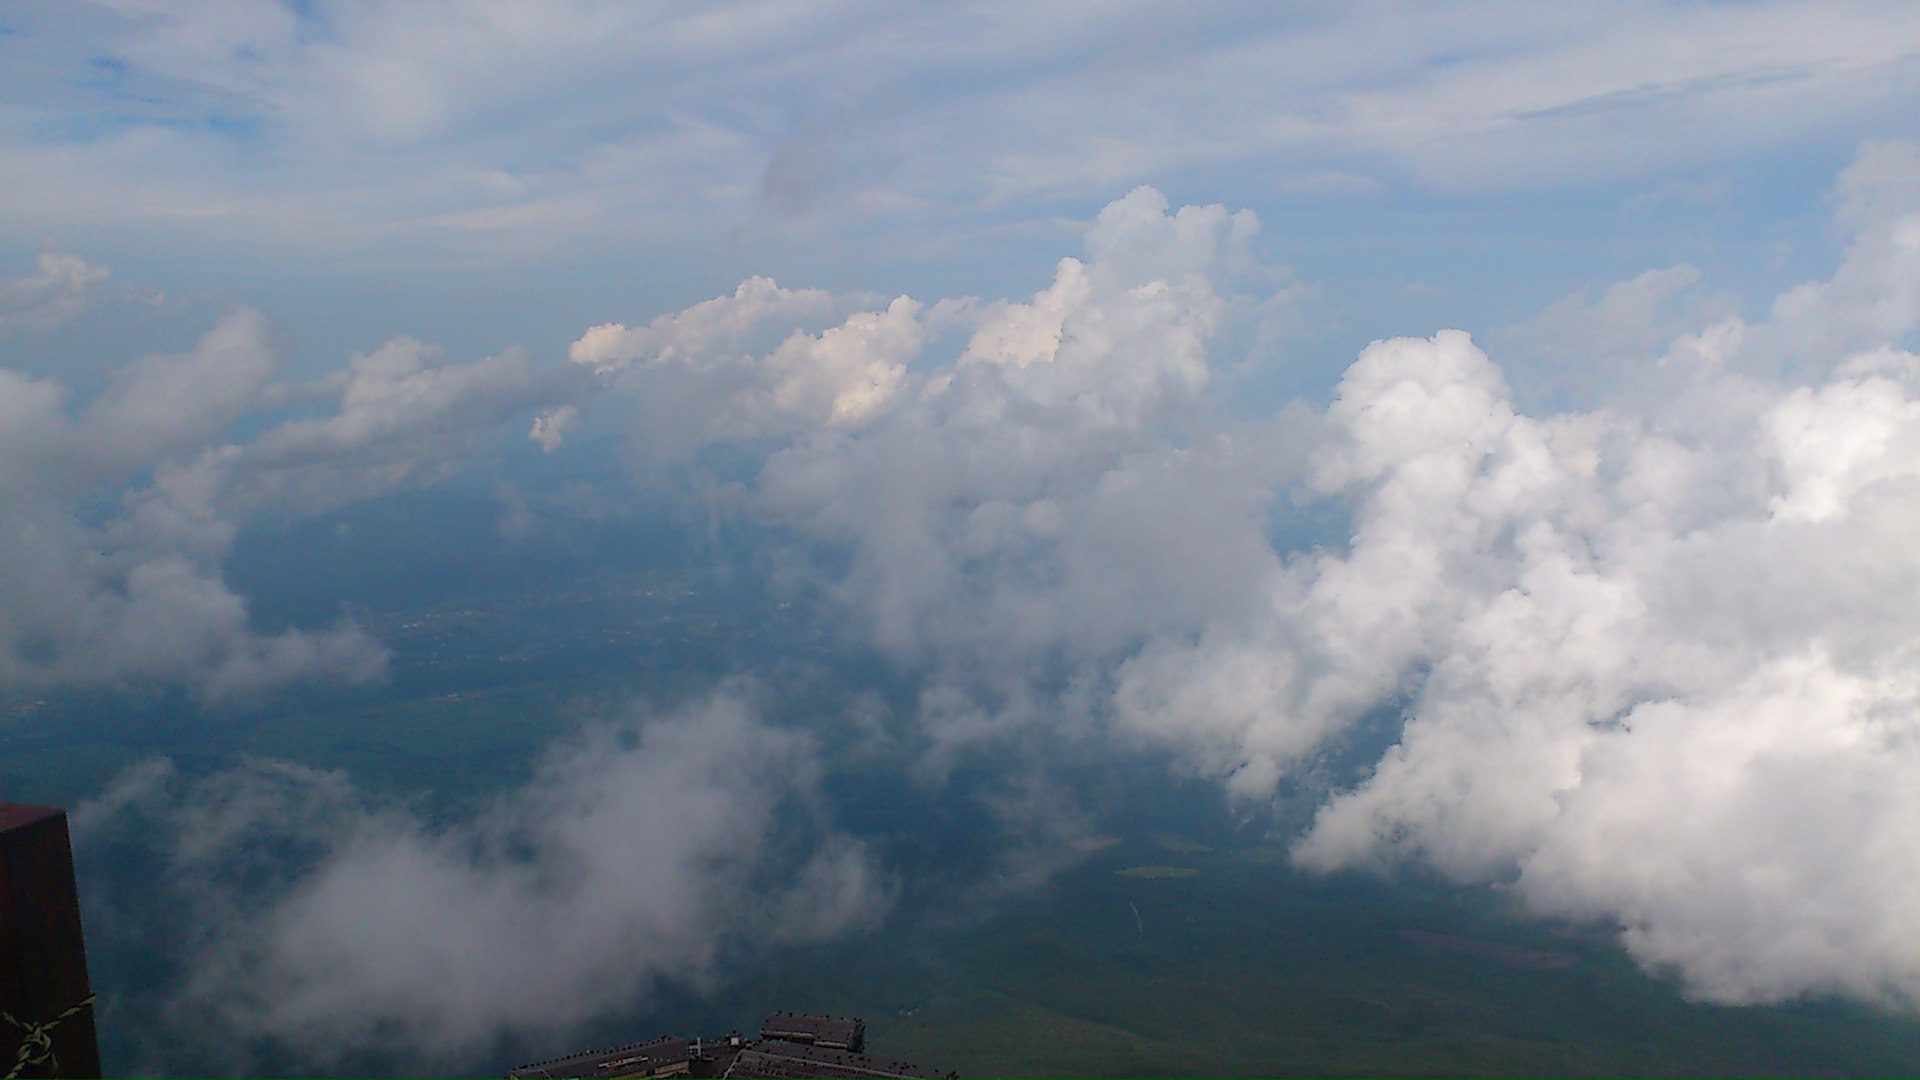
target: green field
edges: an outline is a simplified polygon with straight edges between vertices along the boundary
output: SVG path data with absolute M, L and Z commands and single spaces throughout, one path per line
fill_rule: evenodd
M 1670 984 L 1641 973 L 1603 931 L 1552 926 L 1508 916 L 1487 895 L 1409 883 L 1314 879 L 1228 851 L 1194 855 L 1196 875 L 1177 877 L 1123 873 L 1135 858 L 1164 846 L 1149 834 L 1102 852 L 1043 891 L 975 924 L 956 929 L 905 919 L 872 938 L 791 958 L 762 974 L 752 1008 L 792 1007 L 866 1015 L 875 1051 L 957 1070 L 964 1076 L 1276 1076 L 1587 1075 L 1591 1076 L 1912 1075 L 1920 1066 L 1920 1022 L 1844 1003 L 1733 1009 L 1690 1003 Z
M 391 681 L 378 687 L 309 691 L 216 706 L 145 692 L 0 701 L 0 787 L 10 799 L 73 806 L 101 791 L 122 768 L 164 754 L 193 776 L 253 755 L 348 771 L 357 788 L 447 820 L 472 812 L 528 777 L 543 748 L 579 725 L 704 692 L 731 672 L 765 672 L 776 722 L 814 725 L 827 751 L 826 791 L 840 825 L 867 840 L 901 884 L 900 901 L 882 925 L 863 936 L 806 949 L 736 942 L 719 969 L 696 985 L 662 984 L 636 1009 L 548 1039 L 502 1047 L 487 1072 L 586 1046 L 751 1028 L 765 1012 L 790 1009 L 866 1016 L 874 1051 L 979 1075 L 1912 1075 L 1920 1073 L 1920 1021 L 1828 1001 L 1767 1008 L 1721 1008 L 1687 1002 L 1672 983 L 1639 971 L 1603 927 L 1559 927 L 1512 916 L 1493 893 L 1417 881 L 1306 877 L 1289 868 L 1284 820 L 1249 823 L 1231 814 L 1217 786 L 1171 778 L 1164 763 L 1100 755 L 1051 761 L 1048 779 L 1083 807 L 1094 830 L 1068 845 L 1082 860 L 1038 888 L 995 892 L 990 886 L 1004 838 L 982 808 L 1006 778 L 987 764 L 964 766 L 938 785 L 912 778 L 910 744 L 888 756 L 834 751 L 849 729 L 825 723 L 866 694 L 911 709 L 911 681 L 867 660 L 834 653 L 784 608 L 717 599 L 714 583 L 677 570 L 542 592 L 481 610 L 456 600 L 366 617 L 396 651 Z M 154 1004 L 183 958 L 163 946 L 178 927 L 134 925 L 151 856 L 134 848 L 80 853 L 82 868 L 114 879 L 81 881 L 93 912 L 124 904 L 89 938 L 104 999 Z M 109 1073 L 137 1069 L 137 1003 L 101 1028 Z M 369 1072 L 433 1070 L 431 1064 L 374 1057 L 355 1064 Z M 291 1054 L 275 1072 L 309 1071 Z

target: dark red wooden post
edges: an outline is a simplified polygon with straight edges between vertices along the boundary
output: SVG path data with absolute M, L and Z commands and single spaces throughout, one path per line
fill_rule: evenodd
M 0 802 L 0 1014 L 0 1077 L 100 1077 L 100 1067 L 67 821 L 63 810 Z

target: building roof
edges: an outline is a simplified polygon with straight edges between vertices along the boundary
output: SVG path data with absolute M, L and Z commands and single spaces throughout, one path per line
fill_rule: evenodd
M 761 1036 L 765 1039 L 781 1039 L 855 1051 L 863 1050 L 864 1039 L 864 1021 L 858 1018 L 847 1018 L 785 1012 L 778 1012 L 767 1016 L 762 1025 Z
M 873 1078 L 909 1078 L 913 1080 L 953 1080 L 958 1074 L 928 1069 L 904 1061 L 876 1058 L 852 1051 L 779 1039 L 768 1039 L 743 1048 L 725 1073 L 728 1078 L 848 1078 L 854 1080 Z
M 0 802 L 0 832 L 64 813 L 60 809 L 30 804 Z
M 743 1041 L 736 1033 L 707 1041 L 667 1037 L 520 1066 L 510 1071 L 509 1080 L 605 1080 L 685 1074 L 692 1077 L 843 1078 L 850 1080 L 953 1080 L 958 1074 L 923 1068 L 904 1061 L 871 1057 L 863 1053 L 865 1024 L 863 1019 L 777 1013 L 766 1018 L 760 1040 Z

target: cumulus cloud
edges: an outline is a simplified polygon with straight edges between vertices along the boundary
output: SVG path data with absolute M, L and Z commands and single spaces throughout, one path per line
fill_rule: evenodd
M 868 310 L 879 298 L 860 294 L 838 295 L 815 289 L 789 290 L 766 278 L 750 278 L 730 296 L 716 298 L 633 329 L 619 323 L 593 326 L 570 346 L 569 359 L 605 375 L 629 395 L 634 411 L 634 432 L 650 459 L 670 459 L 715 440 L 792 435 L 815 428 L 856 428 L 890 409 L 907 383 L 906 363 L 918 354 L 929 332 L 937 332 L 962 304 L 944 304 L 930 311 L 909 297 L 898 297 L 879 310 Z
M 1920 1003 L 1920 930 L 1902 896 L 1920 864 L 1895 841 L 1920 823 L 1894 774 L 1920 765 L 1911 605 L 1920 571 L 1902 537 L 1920 512 L 1913 469 L 1915 369 L 1902 355 L 1899 374 L 1842 373 L 1814 387 L 1780 388 L 1731 442 L 1650 434 L 1632 419 L 1512 417 L 1495 397 L 1470 414 L 1482 434 L 1447 441 L 1435 461 L 1394 451 L 1366 494 L 1351 562 L 1371 545 L 1370 528 L 1430 537 L 1423 567 L 1392 600 L 1428 614 L 1429 628 L 1402 662 L 1406 730 L 1361 785 L 1326 804 L 1296 853 L 1303 864 L 1324 869 L 1418 857 L 1461 880 L 1513 880 L 1520 897 L 1544 912 L 1619 920 L 1627 946 L 1647 963 L 1676 970 L 1694 991 L 1722 1001 L 1770 1000 L 1826 989 Z M 1445 507 L 1405 499 L 1395 488 L 1443 469 L 1456 479 Z M 1552 454 L 1554 427 L 1584 423 L 1598 434 L 1588 453 Z M 1388 442 L 1354 428 L 1350 438 L 1388 450 Z M 1785 831 L 1780 810 L 1791 804 L 1799 824 Z M 1374 410 L 1391 391 L 1352 401 Z M 1407 343 L 1414 356 L 1441 346 Z
M 765 279 L 651 323 L 591 327 L 553 369 L 511 352 L 463 364 L 405 337 L 357 357 L 325 387 L 339 403 L 229 440 L 227 429 L 274 393 L 261 320 L 235 312 L 189 352 L 136 362 L 84 405 L 56 382 L 0 371 L 0 544 L 23 573 L 0 581 L 0 660 L 15 679 L 179 678 L 215 693 L 326 669 L 371 669 L 378 653 L 352 629 L 262 638 L 217 574 L 236 521 L 283 507 L 324 506 L 447 475 L 504 425 L 556 446 L 581 404 L 624 410 L 645 459 L 675 462 L 718 442 L 765 454 L 733 504 L 786 539 L 859 639 L 925 679 L 917 711 L 929 783 L 969 752 L 1051 727 L 1157 747 L 1257 804 L 1381 723 L 1393 734 L 1362 771 L 1327 785 L 1293 858 L 1316 872 L 1421 864 L 1462 883 L 1494 883 L 1542 915 L 1614 922 L 1633 955 L 1714 1001 L 1750 1002 L 1829 992 L 1920 1006 L 1920 807 L 1902 780 L 1920 770 L 1920 357 L 1909 350 L 1920 321 L 1920 154 L 1870 146 L 1841 180 L 1837 220 L 1850 239 L 1831 276 L 1791 288 L 1749 323 L 1679 265 L 1567 299 L 1513 335 L 1536 355 L 1558 351 L 1619 373 L 1559 413 L 1517 399 L 1502 366 L 1463 331 L 1375 342 L 1346 369 L 1331 403 L 1248 421 L 1221 399 L 1232 349 L 1289 312 L 1287 276 L 1254 257 L 1255 218 L 1217 206 L 1175 208 L 1147 187 L 1107 205 L 1047 285 L 1024 300 L 922 300 L 789 289 Z M 706 741 L 683 744 L 659 725 L 558 751 L 537 783 L 471 829 L 437 830 L 397 811 L 368 809 L 336 782 L 282 770 L 260 790 L 301 792 L 291 813 L 320 852 L 297 882 L 208 943 L 219 980 L 251 989 L 224 999 L 225 1023 L 276 1040 L 332 1031 L 351 1044 L 386 1029 L 425 1049 L 584 1018 L 599 978 L 640 991 L 663 971 L 702 971 L 739 924 L 775 939 L 830 934 L 870 911 L 875 879 L 857 845 L 828 839 L 808 866 L 779 864 L 773 821 L 810 786 L 807 750 L 723 702 L 684 724 Z M 1006 821 L 1038 820 L 1030 859 L 1012 842 L 1005 880 L 1041 877 L 1086 839 L 1078 826 L 1049 832 L 1040 797 L 1006 802 Z M 494 969 L 458 946 L 493 936 L 528 944 L 488 955 L 522 965 L 558 958 L 527 994 L 493 988 Z M 178 867 L 254 828 L 180 811 Z M 705 807 L 689 843 L 647 832 L 657 865 L 617 838 L 681 805 Z M 117 476 L 133 490 L 104 522 L 82 517 L 77 494 Z M 805 918 L 728 904 L 771 873 Z M 391 1012 L 411 995 L 427 995 L 421 1028 Z M 635 907 L 598 899 L 623 887 L 658 898 Z M 656 883 L 656 865 L 678 868 L 685 885 Z
M 1920 1004 L 1920 921 L 1914 914 L 1916 805 L 1898 777 L 1920 766 L 1915 671 L 1920 564 L 1903 538 L 1919 519 L 1920 366 L 1897 345 L 1916 321 L 1898 299 L 1920 284 L 1920 252 L 1896 241 L 1914 222 L 1905 208 L 1853 222 L 1860 233 L 1834 278 L 1787 293 L 1770 323 L 1679 336 L 1660 363 L 1689 383 L 1682 400 L 1716 402 L 1696 413 L 1675 405 L 1534 417 L 1517 412 L 1496 366 L 1461 333 L 1375 344 L 1346 373 L 1313 460 L 1312 488 L 1349 504 L 1354 524 L 1344 550 L 1295 556 L 1264 582 L 1273 609 L 1252 634 L 1210 631 L 1194 644 L 1156 644 L 1120 669 L 1117 719 L 1170 741 L 1249 796 L 1265 791 L 1329 737 L 1376 708 L 1404 711 L 1404 732 L 1357 786 L 1328 800 L 1294 852 L 1301 865 L 1321 870 L 1420 860 L 1461 881 L 1501 881 L 1541 913 L 1618 921 L 1629 951 L 1710 999 L 1748 1003 L 1831 991 Z M 1789 345 L 1814 382 L 1798 386 L 1760 376 Z
M 884 912 L 892 888 L 858 841 L 830 829 L 813 794 L 821 768 L 809 737 L 762 723 L 745 687 L 736 686 L 675 712 L 598 726 L 550 750 L 529 782 L 465 825 L 432 824 L 415 812 L 362 795 L 342 776 L 264 760 L 189 783 L 163 762 L 142 766 L 74 817 L 81 845 L 107 844 L 134 822 L 164 860 L 154 888 L 182 911 L 196 963 L 178 982 L 138 996 L 165 1019 L 148 1051 L 162 1068 L 204 1056 L 242 1070 L 263 1045 L 296 1046 L 310 1061 L 340 1063 L 370 1050 L 397 1052 L 424 1070 L 485 1064 L 509 1036 L 551 1046 L 584 1021 L 630 1008 L 662 985 L 697 986 L 712 978 L 724 956 L 760 942 L 815 942 L 867 924 Z
M 112 371 L 104 389 L 76 407 L 68 386 L 0 368 L 0 587 L 0 683 L 18 687 L 159 682 L 184 684 L 211 698 L 250 693 L 289 681 L 318 678 L 366 681 L 384 672 L 387 650 L 351 623 L 261 635 L 250 626 L 247 601 L 224 584 L 219 567 L 240 525 L 265 515 L 310 513 L 401 486 L 431 482 L 469 465 L 477 443 L 510 418 L 566 399 L 576 389 L 567 365 L 539 368 L 515 351 L 469 363 L 447 363 L 434 348 L 403 337 L 360 356 L 322 388 L 338 396 L 333 411 L 271 422 L 271 410 L 285 395 L 265 316 L 235 307 L 186 351 L 143 356 Z M 261 417 L 258 434 L 228 442 L 240 420 Z M 568 414 L 555 411 L 545 430 L 556 440 Z
M 211 446 L 191 458 L 170 462 L 155 475 L 154 498 L 184 516 L 211 502 L 235 509 L 326 508 L 403 486 L 430 483 L 467 467 L 481 441 L 504 423 L 527 412 L 565 409 L 564 401 L 580 392 L 574 373 L 564 366 L 540 366 L 518 348 L 465 363 L 449 362 L 439 347 L 401 336 L 372 351 L 351 356 L 346 370 L 332 377 L 340 397 L 332 415 L 284 420 L 244 442 Z
M 1914 176 L 1920 175 L 1920 148 L 1910 143 L 1870 143 L 1841 177 L 1837 192 L 1837 221 L 1853 232 L 1843 264 L 1829 280 L 1802 284 L 1778 297 L 1757 341 L 1748 346 L 1765 359 L 1817 369 L 1862 352 L 1910 338 L 1920 321 L 1920 281 L 1912 270 L 1920 254 L 1920 200 L 1912 190 Z
M 36 274 L 0 279 L 0 334 L 22 329 L 43 329 L 67 320 L 83 310 L 87 290 L 108 276 L 108 269 L 71 254 L 44 252 L 38 257 Z
M 579 408 L 573 405 L 562 405 L 536 415 L 528 434 L 529 438 L 540 445 L 544 452 L 550 453 L 558 449 L 564 441 L 566 432 L 575 426 L 579 418 Z
M 266 317 L 251 309 L 236 309 L 229 312 L 186 353 L 147 355 L 114 371 L 110 385 L 81 411 L 77 434 L 86 452 L 110 467 L 135 468 L 197 448 L 219 434 L 237 417 L 260 404 L 262 391 L 277 370 Z
M 231 522 L 209 511 L 189 520 L 146 512 L 137 486 L 120 513 L 99 519 L 84 510 L 89 501 L 112 496 L 178 454 L 195 451 L 251 407 L 274 369 L 264 318 L 243 308 L 229 313 L 188 352 L 146 356 L 116 371 L 106 389 L 76 412 L 68 408 L 69 391 L 57 382 L 0 370 L 7 415 L 0 441 L 0 585 L 0 682 L 16 687 L 180 680 L 213 697 L 245 693 L 288 680 L 324 676 L 363 681 L 382 672 L 386 651 L 352 625 L 260 636 L 249 627 L 245 601 L 222 584 L 216 564 L 233 535 Z
M 1163 196 L 1142 188 L 1104 209 L 1087 236 L 1088 259 L 1061 260 L 1052 284 L 1028 301 L 981 305 L 971 314 L 970 339 L 950 366 L 929 370 L 918 391 L 861 432 L 816 431 L 768 458 L 757 491 L 762 507 L 815 537 L 851 548 L 854 568 L 836 588 L 881 646 L 902 657 L 1009 662 L 1016 668 L 1060 644 L 1081 655 L 1124 646 L 1149 626 L 1187 627 L 1240 599 L 1224 593 L 1239 561 L 1272 558 L 1265 543 L 1236 544 L 1259 531 L 1261 496 L 1276 464 L 1264 457 L 1266 433 L 1241 438 L 1216 429 L 1202 404 L 1211 383 L 1206 344 L 1234 314 L 1272 310 L 1233 302 L 1255 222 L 1216 205 L 1169 212 Z M 1167 511 L 1219 529 L 1204 541 Z M 1199 546 L 1221 561 L 1193 574 Z
M 1301 866 L 1326 870 L 1419 860 L 1462 882 L 1503 882 L 1540 913 L 1619 922 L 1628 950 L 1710 999 L 1750 1003 L 1825 991 L 1920 1004 L 1920 921 L 1913 912 L 1915 804 L 1897 777 L 1920 766 L 1915 671 L 1920 564 L 1903 538 L 1920 516 L 1920 365 L 1898 345 L 1917 325 L 1903 297 L 1920 284 L 1920 250 L 1900 245 L 1913 212 L 1885 203 L 1850 221 L 1858 235 L 1834 278 L 1790 291 L 1763 325 L 1722 319 L 1633 367 L 1674 389 L 1663 402 L 1629 390 L 1598 411 L 1530 417 L 1516 408 L 1499 370 L 1463 333 L 1376 343 L 1346 372 L 1311 460 L 1310 489 L 1348 505 L 1353 527 L 1341 549 L 1295 554 L 1254 581 L 1272 606 L 1249 627 L 1210 626 L 1195 642 L 1155 642 L 1119 669 L 1115 720 L 1166 741 L 1247 796 L 1261 796 L 1334 736 L 1377 709 L 1401 710 L 1405 729 L 1356 786 L 1327 800 L 1294 852 Z M 1789 350 L 1810 383 L 1780 381 L 1776 359 Z M 1882 185 L 1889 154 L 1870 150 L 1860 163 Z
M 1261 306 L 1234 300 L 1253 219 L 1214 207 L 1171 211 L 1155 192 L 1139 190 L 1102 211 L 1079 258 L 1029 301 L 968 305 L 966 343 L 950 361 L 902 356 L 906 381 L 861 424 L 840 426 L 820 403 L 766 460 L 752 491 L 755 509 L 844 555 L 821 571 L 867 641 L 936 679 L 920 710 L 936 760 L 1030 724 L 1066 722 L 1165 747 L 1247 800 L 1264 800 L 1374 718 L 1398 715 L 1398 736 L 1361 775 L 1330 791 L 1294 849 L 1300 866 L 1326 871 L 1420 862 L 1462 882 L 1498 883 L 1541 914 L 1617 922 L 1633 955 L 1711 1000 L 1752 1002 L 1827 991 L 1920 1005 L 1919 812 L 1902 778 L 1919 770 L 1920 568 L 1911 539 L 1920 523 L 1920 359 L 1905 348 L 1920 323 L 1915 156 L 1909 147 L 1869 147 L 1842 179 L 1839 220 L 1853 238 L 1831 277 L 1790 289 L 1755 323 L 1694 292 L 1697 272 L 1677 266 L 1561 303 L 1520 334 L 1529 348 L 1610 360 L 1624 385 L 1599 387 L 1582 410 L 1534 414 L 1518 403 L 1501 368 L 1464 332 L 1376 342 L 1353 362 L 1324 412 L 1293 405 L 1265 424 L 1227 422 L 1210 398 L 1223 319 Z M 1305 547 L 1282 542 L 1275 523 L 1320 504 L 1345 526 Z M 778 379 L 762 352 L 754 380 L 708 416 L 761 401 Z
M 706 366 L 719 358 L 742 357 L 770 348 L 799 325 L 848 315 L 847 300 L 821 289 L 789 290 L 768 278 L 756 277 L 743 281 L 731 296 L 714 298 L 675 313 L 659 316 L 643 327 L 631 328 L 614 322 L 589 328 L 570 348 L 569 357 L 575 363 L 594 365 L 602 370 L 622 368 L 639 361 Z

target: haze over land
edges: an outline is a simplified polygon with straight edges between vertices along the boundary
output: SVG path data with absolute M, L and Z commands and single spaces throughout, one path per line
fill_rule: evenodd
M 1084 903 L 1160 970 L 1132 889 L 1179 889 L 1222 927 L 1338 916 L 1316 896 L 1382 875 L 1413 913 L 1393 944 L 1549 975 L 1623 954 L 1658 990 L 1731 1007 L 1841 1001 L 1882 1011 L 1897 1069 L 1920 1001 L 1920 118 L 1920 14 L 1901 4 L 1630 5 L 1599 14 L 1543 7 L 1067 10 L 764 4 L 732 7 L 95 4 L 0 14 L 0 705 L 0 796 L 72 803 L 118 1069 L 466 1068 L 629 1024 L 741 1012 L 744 977 L 826 949 L 860 972 L 908 933 Z M 1483 940 L 1440 926 L 1435 892 L 1522 916 L 1506 934 L 1575 933 L 1595 951 Z M 1519 1057 L 1425 1062 L 1434 1069 L 1571 1067 Z M 1410 1023 L 1394 998 L 1355 1037 Z M 1089 915 L 1053 936 L 1084 961 Z M 1145 836 L 1172 821 L 1207 840 Z

